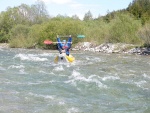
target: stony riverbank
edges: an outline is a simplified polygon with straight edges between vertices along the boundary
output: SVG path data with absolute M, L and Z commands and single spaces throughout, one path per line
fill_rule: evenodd
M 132 44 L 116 43 L 115 44 L 111 43 L 104 43 L 100 45 L 96 45 L 89 42 L 81 42 L 83 43 L 79 43 L 71 50 L 77 50 L 88 51 L 95 52 L 110 53 L 118 53 L 133 54 L 146 55 L 150 55 L 150 48 L 142 48 Z
M 9 44 L 7 43 L 0 43 L 0 48 L 9 48 Z
M 74 48 L 71 49 L 74 51 L 87 51 L 94 52 L 109 53 L 118 53 L 122 54 L 120 53 L 129 54 L 133 54 L 146 55 L 150 55 L 150 48 L 142 48 L 136 45 L 130 44 L 118 43 L 112 44 L 114 43 L 104 43 L 100 45 L 97 45 L 90 42 L 84 42 L 76 44 Z M 7 43 L 0 43 L 0 48 L 9 48 L 9 44 Z

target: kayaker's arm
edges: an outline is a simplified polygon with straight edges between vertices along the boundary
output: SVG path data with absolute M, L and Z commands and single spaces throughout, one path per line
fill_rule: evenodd
M 68 39 L 68 43 L 67 41 L 68 45 L 68 49 L 70 49 L 72 44 L 72 39 L 71 34 Z
M 57 44 L 58 50 L 61 55 L 62 52 L 62 44 L 60 39 L 57 35 Z
M 61 41 L 59 37 L 57 37 L 57 42 L 59 43 L 57 43 L 60 49 L 61 48 L 62 50 L 62 45 Z

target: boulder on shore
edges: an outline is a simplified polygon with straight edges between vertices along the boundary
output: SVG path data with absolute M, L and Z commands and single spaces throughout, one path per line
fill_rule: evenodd
M 0 48 L 9 48 L 9 44 L 7 43 L 0 43 Z
M 77 44 L 72 50 L 77 50 L 88 51 L 95 52 L 110 53 L 124 53 L 137 54 L 146 55 L 150 55 L 150 48 L 144 48 L 136 47 L 138 46 L 131 44 L 117 43 L 113 44 L 115 43 L 104 43 L 100 45 L 93 44 L 90 42 L 82 42 L 81 44 L 81 42 Z

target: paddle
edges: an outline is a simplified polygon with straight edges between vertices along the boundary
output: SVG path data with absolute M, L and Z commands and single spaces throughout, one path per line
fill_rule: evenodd
M 44 43 L 44 44 L 48 45 L 53 43 L 53 42 L 49 40 L 45 40 Z
M 85 35 L 78 35 L 77 38 L 85 38 Z
M 60 43 L 62 42 L 53 42 L 50 40 L 46 40 L 45 39 L 44 44 L 48 45 L 53 44 Z M 85 35 L 77 35 L 77 38 L 85 38 Z M 67 36 L 56 36 L 59 37 L 71 37 L 71 35 Z M 71 42 L 66 42 L 69 43 L 73 43 Z
M 45 40 L 44 43 L 44 44 L 48 45 L 52 44 L 61 43 L 63 42 L 53 42 L 49 40 Z M 73 43 L 71 42 L 66 42 L 69 43 Z

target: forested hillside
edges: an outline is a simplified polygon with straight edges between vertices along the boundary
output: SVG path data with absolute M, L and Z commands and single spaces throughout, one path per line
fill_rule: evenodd
M 150 20 L 150 0 L 134 0 L 131 4 L 130 2 L 128 9 L 127 7 L 127 11 L 134 15 L 136 19 L 141 19 L 142 23 L 142 24 L 146 24 L 144 23 Z
M 150 0 L 133 0 L 126 9 L 118 10 L 119 11 L 108 12 L 108 14 L 104 16 L 100 16 L 96 18 L 93 18 L 92 14 L 89 10 L 81 21 L 78 16 L 74 15 L 71 17 L 59 15 L 55 17 L 51 17 L 47 11 L 44 2 L 38 1 L 34 4 L 30 6 L 25 4 L 21 4 L 20 6 L 11 8 L 10 7 L 4 12 L 0 12 L 0 42 L 5 42 L 9 43 L 11 47 L 12 47 L 35 48 L 33 47 L 44 48 L 43 40 L 48 39 L 54 41 L 57 35 L 70 35 L 70 34 L 74 37 L 73 41 L 74 45 L 80 41 L 89 41 L 98 44 L 110 42 L 113 43 L 127 43 L 150 46 Z M 78 39 L 76 36 L 79 34 L 83 34 L 87 37 L 83 39 Z

